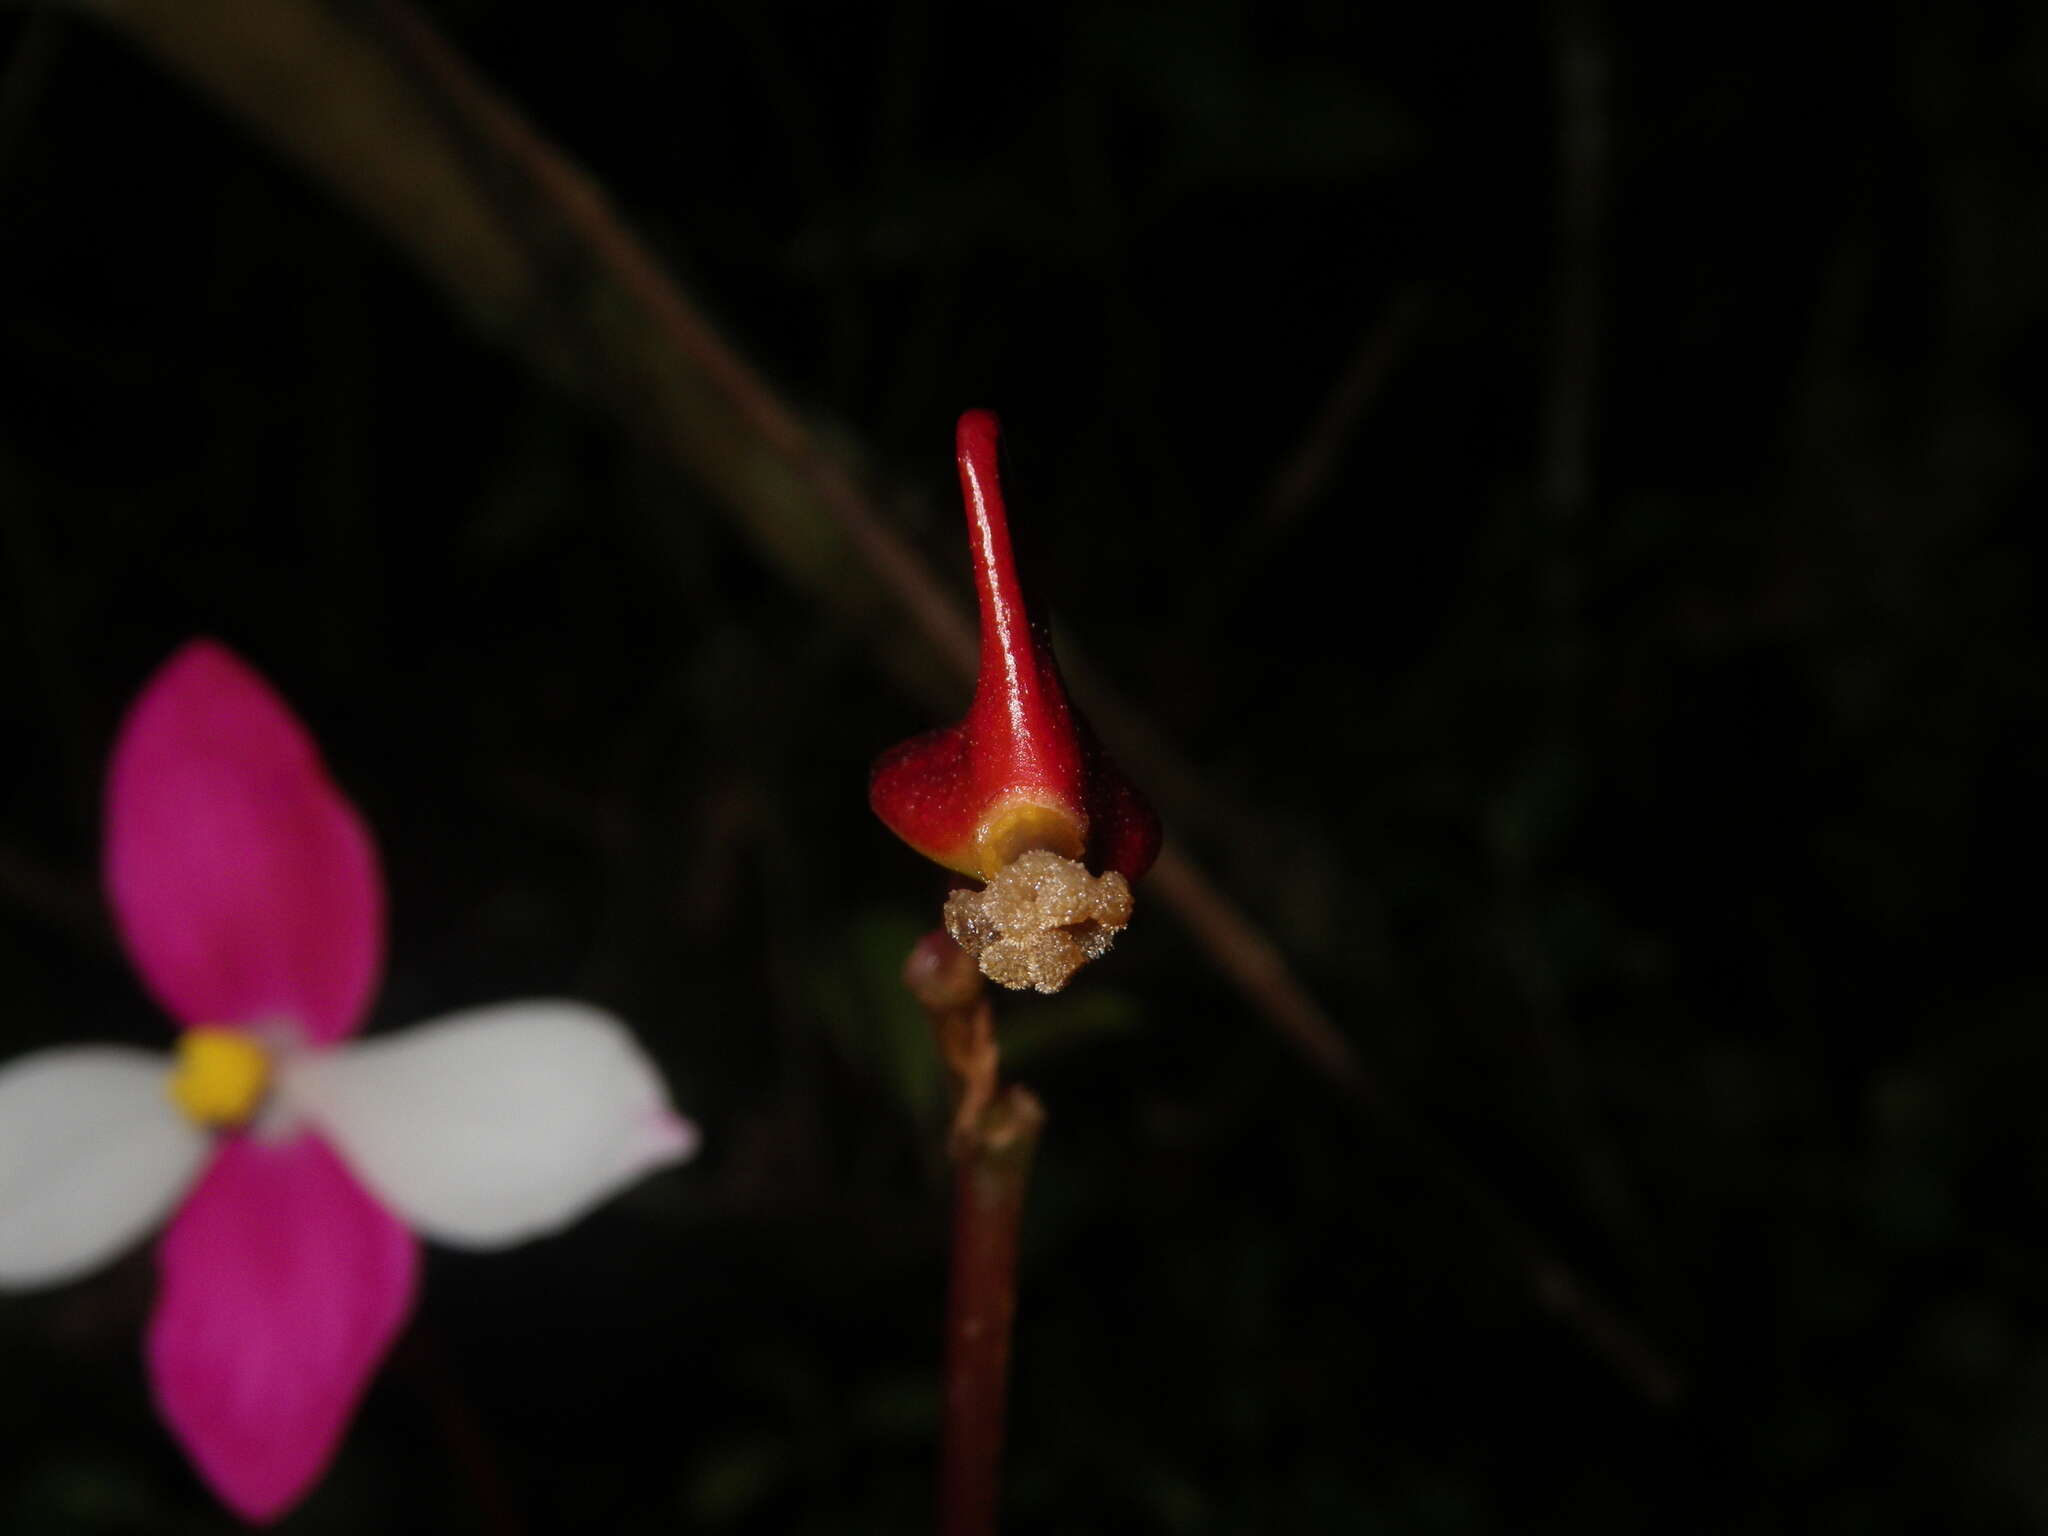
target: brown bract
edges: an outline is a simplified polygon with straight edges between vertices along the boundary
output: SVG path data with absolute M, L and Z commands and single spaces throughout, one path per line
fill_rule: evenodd
M 1114 869 L 1096 877 L 1077 861 L 1043 849 L 1025 852 L 1004 867 L 979 891 L 954 891 L 943 910 L 946 930 L 961 947 L 974 955 L 984 976 L 1011 989 L 1033 988 L 1044 993 L 1058 993 L 1082 965 L 1105 954 L 1132 914 L 1132 900 L 1128 881 Z

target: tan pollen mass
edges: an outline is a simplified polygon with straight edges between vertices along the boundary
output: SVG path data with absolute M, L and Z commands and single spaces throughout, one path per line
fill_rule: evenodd
M 1095 877 L 1080 863 L 1043 848 L 1022 853 L 996 873 L 981 891 L 955 891 L 945 903 L 944 920 L 947 931 L 961 947 L 974 955 L 984 975 L 1007 988 L 1057 993 L 1084 964 L 1103 955 L 1130 918 L 1133 904 L 1128 881 L 1114 870 Z

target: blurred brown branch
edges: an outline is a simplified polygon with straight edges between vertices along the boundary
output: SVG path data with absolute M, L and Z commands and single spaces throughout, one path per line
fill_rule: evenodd
M 960 600 L 879 513 L 874 497 L 708 322 L 625 226 L 597 186 L 527 124 L 406 4 L 391 0 L 124 0 L 103 10 L 106 20 L 323 182 L 406 252 L 482 330 L 550 376 L 593 397 L 660 447 L 711 496 L 775 570 L 870 637 L 881 664 L 921 694 L 947 706 L 975 660 L 972 631 Z M 1310 1063 L 1426 1158 L 1521 1270 L 1535 1295 L 1650 1401 L 1668 1401 L 1678 1389 L 1670 1366 L 1492 1195 L 1466 1164 L 1401 1116 L 1274 942 L 1180 850 L 1162 860 L 1149 886 L 1187 924 L 1214 965 Z

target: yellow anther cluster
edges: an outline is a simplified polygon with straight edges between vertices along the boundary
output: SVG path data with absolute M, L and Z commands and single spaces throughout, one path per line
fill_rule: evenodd
M 1103 955 L 1132 915 L 1132 898 L 1125 876 L 1113 870 L 1096 877 L 1079 863 L 1044 849 L 1033 849 L 1011 860 L 980 892 L 954 891 L 944 905 L 944 924 L 957 945 L 974 955 L 984 976 L 1008 988 L 1058 992 L 1082 965 Z
M 176 1063 L 167 1086 L 172 1101 L 193 1120 L 210 1127 L 231 1128 L 245 1124 L 254 1116 L 268 1086 L 270 1063 L 264 1048 L 237 1030 L 197 1026 L 184 1032 L 178 1043 Z

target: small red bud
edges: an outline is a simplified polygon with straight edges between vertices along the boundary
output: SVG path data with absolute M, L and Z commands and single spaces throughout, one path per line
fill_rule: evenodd
M 1000 428 L 994 413 L 975 409 L 960 417 L 957 450 L 981 615 L 979 672 L 973 702 L 961 723 L 913 737 L 880 756 L 871 775 L 870 804 L 880 819 L 913 848 L 957 873 L 986 880 L 1025 851 L 1042 849 L 1135 879 L 1151 865 L 1162 837 L 1156 814 L 1109 759 L 1068 700 L 1046 628 L 1031 618 L 1018 577 L 997 468 Z

